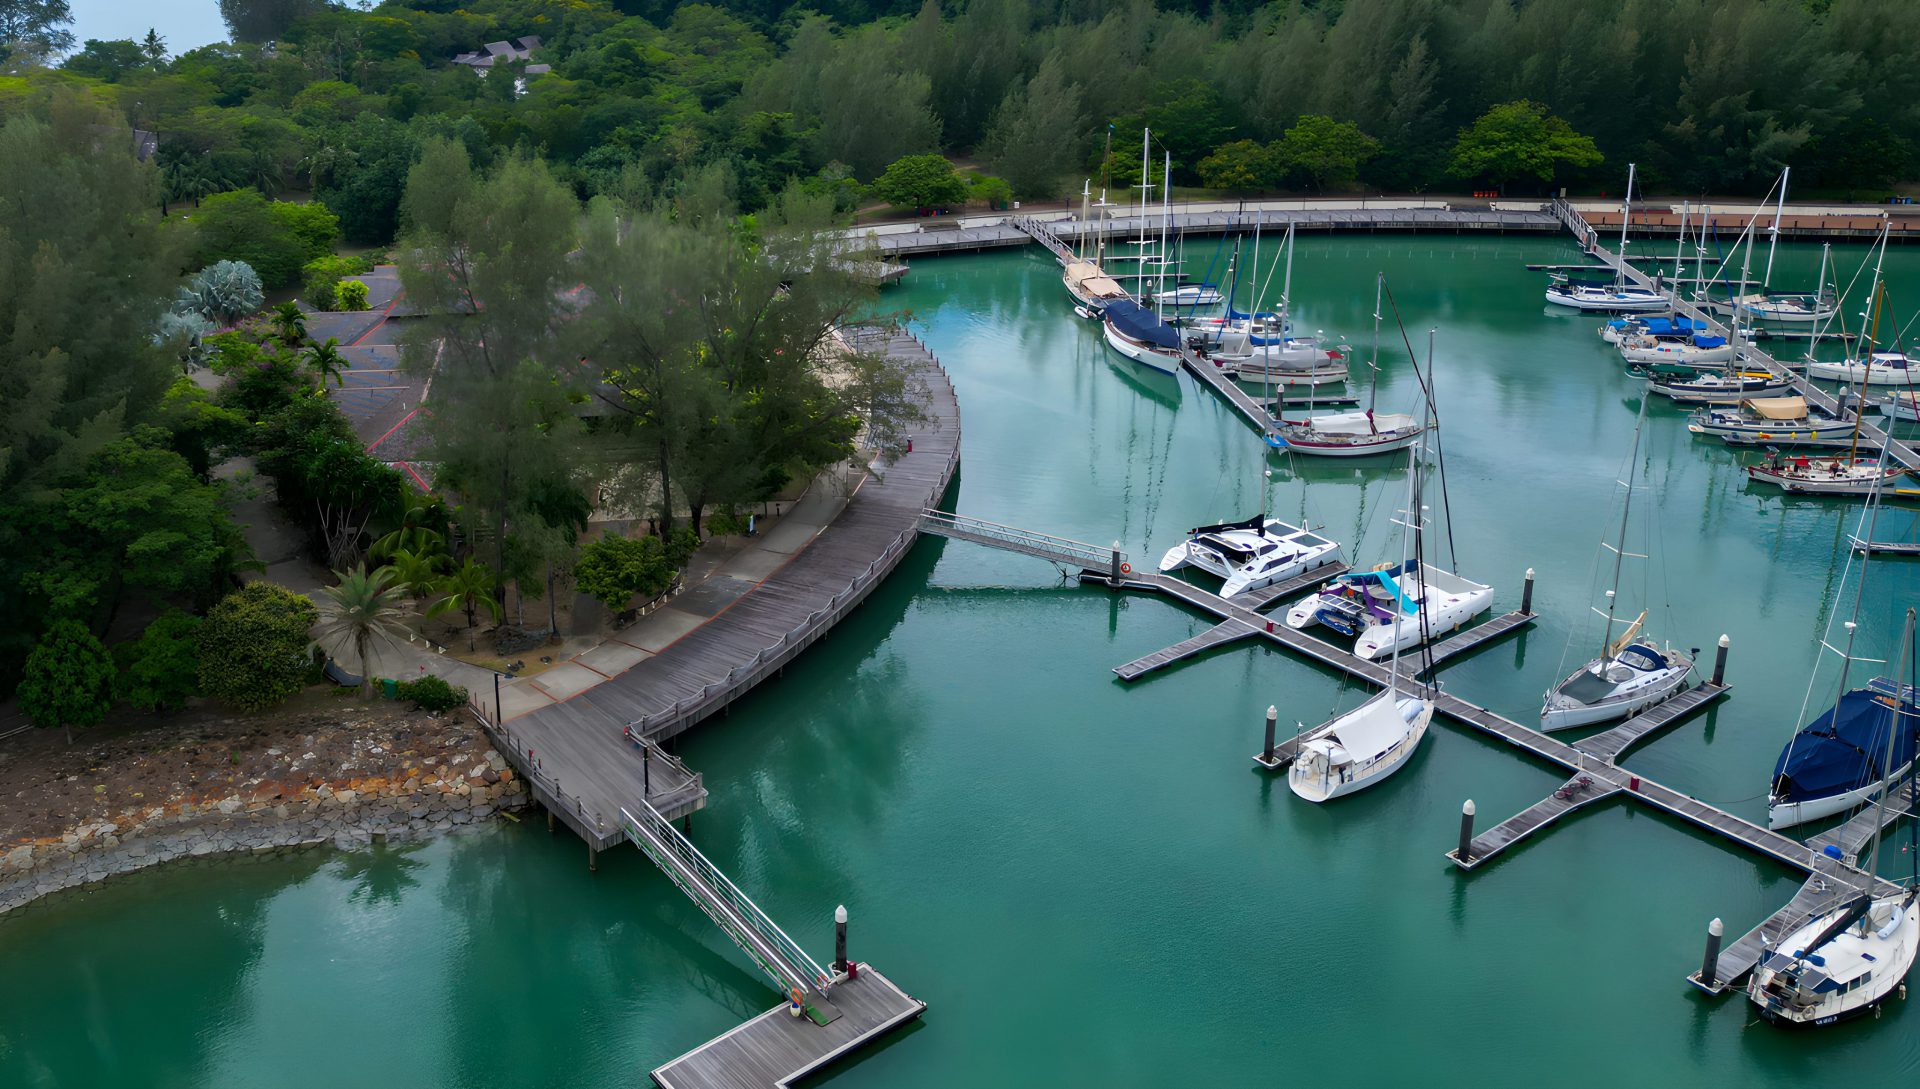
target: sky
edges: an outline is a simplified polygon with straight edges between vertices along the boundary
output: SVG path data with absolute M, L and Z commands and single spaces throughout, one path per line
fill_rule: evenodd
M 215 0 L 69 0 L 75 18 L 71 28 L 77 44 L 92 39 L 143 38 L 150 27 L 156 29 L 166 42 L 171 56 L 208 44 L 226 40 L 227 33 Z

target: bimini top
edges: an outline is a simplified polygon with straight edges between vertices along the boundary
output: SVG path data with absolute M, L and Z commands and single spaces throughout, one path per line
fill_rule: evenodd
M 1104 310 L 1104 317 L 1122 334 L 1131 339 L 1175 352 L 1182 346 L 1178 332 L 1163 322 L 1151 311 L 1128 299 L 1120 299 L 1109 303 Z
M 1844 692 L 1836 707 L 1828 710 L 1793 737 L 1775 765 L 1775 795 L 1785 802 L 1832 796 L 1869 785 L 1881 778 L 1887 767 L 1902 768 L 1912 760 L 1915 752 L 1916 729 L 1920 727 L 1920 709 L 1914 705 L 1914 690 L 1907 686 L 1902 698 L 1896 698 L 1894 683 L 1878 678 L 1866 688 Z M 1901 707 L 1899 731 L 1893 729 L 1896 705 Z
M 1385 567 L 1378 570 L 1363 572 L 1349 572 L 1339 575 L 1334 581 L 1356 586 L 1372 583 L 1385 588 L 1399 603 L 1405 615 L 1415 615 L 1418 611 L 1418 603 L 1408 596 L 1398 582 L 1398 578 L 1415 572 L 1420 568 L 1417 560 L 1409 559 L 1398 565 Z
M 1743 406 L 1762 419 L 1781 421 L 1801 420 L 1809 417 L 1805 399 L 1799 396 L 1775 398 L 1751 398 L 1743 401 Z

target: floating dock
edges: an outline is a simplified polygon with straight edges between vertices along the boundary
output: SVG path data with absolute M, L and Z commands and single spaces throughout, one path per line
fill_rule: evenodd
M 907 994 L 885 976 L 862 963 L 853 979 L 841 974 L 832 991 L 840 1016 L 823 1027 L 806 1017 L 793 1017 L 787 1003 L 776 1007 L 650 1072 L 653 1081 L 664 1089 L 784 1089 L 920 1016 L 927 1005 Z

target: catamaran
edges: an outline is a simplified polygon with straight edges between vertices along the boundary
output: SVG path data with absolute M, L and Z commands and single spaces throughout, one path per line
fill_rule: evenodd
M 1607 591 L 1600 654 L 1547 693 L 1541 714 L 1542 729 L 1548 731 L 1585 726 L 1624 717 L 1665 700 L 1681 691 L 1693 666 L 1692 657 L 1670 647 L 1663 648 L 1639 638 L 1647 614 L 1644 609 L 1617 639 L 1613 637 L 1623 561 L 1626 556 L 1628 519 L 1638 466 L 1638 451 L 1649 398 L 1642 397 L 1622 498 L 1618 539 L 1614 544 L 1601 546 L 1614 554 L 1612 588 Z
M 1229 598 L 1339 561 L 1339 544 L 1308 529 L 1260 516 L 1242 521 L 1191 528 L 1188 539 L 1168 550 L 1158 565 L 1165 574 L 1191 565 L 1225 580 L 1220 595 Z
M 1288 786 L 1299 797 L 1318 804 L 1359 791 L 1380 782 L 1406 763 L 1427 733 L 1435 706 L 1429 695 L 1404 695 L 1400 688 L 1400 643 L 1396 640 L 1390 652 L 1389 680 L 1385 690 L 1351 711 L 1304 735 L 1289 771 Z M 1410 457 L 1409 497 L 1402 525 L 1402 570 L 1421 566 L 1421 529 L 1423 522 L 1419 477 L 1420 454 Z

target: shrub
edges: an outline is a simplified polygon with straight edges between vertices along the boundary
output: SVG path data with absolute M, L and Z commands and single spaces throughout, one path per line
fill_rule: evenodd
M 674 559 L 669 544 L 654 536 L 634 538 L 609 534 L 586 546 L 575 568 L 576 587 L 593 597 L 611 610 L 620 610 L 636 595 L 655 596 L 667 589 L 684 557 Z
M 297 241 L 302 251 L 304 262 L 328 256 L 340 236 L 340 219 L 318 200 L 305 203 L 274 201 L 269 206 L 269 212 L 276 225 Z
M 16 692 L 21 710 L 36 727 L 46 728 L 61 727 L 70 742 L 72 729 L 98 725 L 111 707 L 110 687 L 114 677 L 114 665 L 105 647 L 83 625 L 71 620 L 57 621 L 43 634 L 28 657 Z
M 365 282 L 354 279 L 341 281 L 337 288 L 337 309 L 345 311 L 355 311 L 369 309 L 369 288 Z
M 198 675 L 202 692 L 242 712 L 260 710 L 285 700 L 304 685 L 312 665 L 309 632 L 318 615 L 310 599 L 272 583 L 258 580 L 234 591 L 212 608 L 197 633 L 200 656 Z
M 222 260 L 198 271 L 178 293 L 174 309 L 181 312 L 197 313 L 218 324 L 230 325 L 259 308 L 264 300 L 262 280 L 253 268 L 241 261 Z
M 302 297 L 311 305 L 319 309 L 333 309 L 336 304 L 336 288 L 342 279 L 371 271 L 371 262 L 364 257 L 324 255 L 307 261 L 302 269 L 303 277 Z
M 920 208 L 951 205 L 965 201 L 968 189 L 950 162 L 938 154 L 929 153 L 904 157 L 893 162 L 872 185 L 873 194 L 897 207 Z
M 198 691 L 199 648 L 195 639 L 202 620 L 176 610 L 170 610 L 151 622 L 138 640 L 121 644 L 114 649 L 122 670 L 115 685 L 118 696 L 137 709 L 155 712 L 177 710 Z
M 427 675 L 417 680 L 400 682 L 396 687 L 397 699 L 412 702 L 416 708 L 438 713 L 456 708 L 466 703 L 469 694 L 464 687 L 455 687 L 439 676 Z
M 197 229 L 195 259 L 204 265 L 224 260 L 242 261 L 253 267 L 268 287 L 277 287 L 293 282 L 304 262 L 314 255 L 308 253 L 306 241 L 289 225 L 288 218 L 255 189 L 247 188 L 208 197 L 192 217 Z

